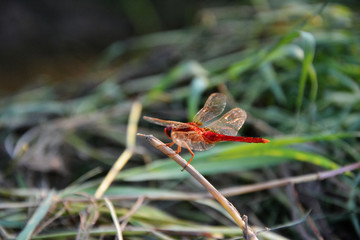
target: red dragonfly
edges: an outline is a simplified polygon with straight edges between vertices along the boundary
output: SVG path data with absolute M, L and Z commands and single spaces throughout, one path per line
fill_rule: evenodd
M 182 146 L 188 149 L 192 156 L 186 165 L 183 170 L 190 164 L 194 156 L 192 150 L 203 151 L 212 148 L 216 143 L 224 141 L 244 142 L 251 143 L 268 143 L 269 140 L 261 138 L 246 137 L 236 136 L 239 130 L 245 122 L 247 115 L 243 109 L 239 108 L 235 108 L 229 111 L 216 121 L 210 122 L 212 120 L 223 112 L 226 104 L 226 96 L 221 93 L 213 93 L 208 98 L 204 106 L 194 117 L 192 122 L 184 123 L 175 121 L 165 120 L 144 116 L 145 120 L 158 125 L 165 126 L 164 130 L 167 137 L 173 140 L 166 145 L 170 147 L 175 144 L 178 145 L 176 153 L 179 154 Z

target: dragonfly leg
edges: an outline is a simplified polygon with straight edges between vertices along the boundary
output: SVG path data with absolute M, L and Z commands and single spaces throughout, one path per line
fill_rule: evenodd
M 184 171 L 186 168 L 190 163 L 194 157 L 194 153 L 192 152 L 190 148 L 186 142 L 183 142 L 186 147 L 192 156 L 190 160 L 189 160 L 185 166 L 181 171 Z
M 169 147 L 173 146 L 175 143 L 176 142 L 172 142 L 170 143 L 166 143 L 165 145 Z
M 174 154 L 170 154 L 169 156 L 176 155 L 180 153 L 181 151 L 181 145 L 178 145 L 177 150 Z M 166 144 L 169 148 L 170 147 L 175 144 L 174 143 L 174 142 Z
M 186 168 L 190 163 L 194 157 L 194 153 L 192 152 L 190 148 L 186 142 L 183 142 L 183 143 L 188 150 L 192 156 L 190 160 L 189 160 L 185 166 L 181 171 L 184 171 Z M 177 148 L 177 152 L 176 150 L 175 154 L 171 154 L 168 156 L 176 155 L 180 153 L 181 151 L 181 145 L 179 144 Z M 173 146 L 175 142 L 171 142 L 171 143 L 164 144 L 169 147 Z
M 178 145 L 178 147 L 176 153 L 177 154 L 179 154 L 181 151 L 181 145 Z

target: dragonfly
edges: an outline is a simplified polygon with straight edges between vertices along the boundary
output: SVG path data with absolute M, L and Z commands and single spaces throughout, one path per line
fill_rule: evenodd
M 194 158 L 194 154 L 192 150 L 199 151 L 207 150 L 215 146 L 216 143 L 225 141 L 234 142 L 259 143 L 267 143 L 271 141 L 263 138 L 253 137 L 248 137 L 236 136 L 239 130 L 243 125 L 247 117 L 246 111 L 240 108 L 234 108 L 226 113 L 217 120 L 212 121 L 224 111 L 226 104 L 226 95 L 222 93 L 214 93 L 210 95 L 202 109 L 198 111 L 191 122 L 186 123 L 144 116 L 144 120 L 158 125 L 165 126 L 164 131 L 166 136 L 170 138 L 172 142 L 165 144 L 170 147 L 176 144 L 177 148 L 176 154 L 180 153 L 182 148 L 186 148 L 192 156 L 182 171 L 187 167 Z

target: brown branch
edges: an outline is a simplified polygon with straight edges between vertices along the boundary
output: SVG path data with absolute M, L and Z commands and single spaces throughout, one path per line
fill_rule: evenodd
M 237 210 L 214 186 L 208 182 L 206 178 L 200 174 L 197 170 L 190 165 L 189 165 L 184 169 L 188 172 L 200 183 L 206 188 L 208 192 L 212 194 L 215 199 L 219 202 L 232 217 L 237 224 L 242 229 L 243 233 L 247 233 L 247 240 L 257 240 L 257 238 L 254 231 L 245 223 L 240 214 Z M 144 135 L 139 133 L 136 135 L 144 137 L 155 147 L 171 158 L 177 163 L 184 168 L 187 164 L 187 161 L 182 158 L 171 149 L 158 139 L 151 135 Z

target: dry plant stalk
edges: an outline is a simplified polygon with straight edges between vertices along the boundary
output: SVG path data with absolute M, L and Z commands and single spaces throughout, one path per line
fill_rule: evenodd
M 191 165 L 189 165 L 185 168 L 188 162 L 170 148 L 164 143 L 155 137 L 151 135 L 138 134 L 136 135 L 144 137 L 155 147 L 171 158 L 188 172 L 200 183 L 206 188 L 208 192 L 212 194 L 215 199 L 219 202 L 232 217 L 237 224 L 242 229 L 243 233 L 247 240 L 257 240 L 256 234 L 246 223 L 242 218 L 240 214 L 231 202 L 230 202 L 202 175 Z
M 95 194 L 95 198 L 101 198 L 110 185 L 114 180 L 117 175 L 131 157 L 133 153 L 135 147 L 136 139 L 136 135 L 138 122 L 141 114 L 142 105 L 138 102 L 134 102 L 133 106 L 132 106 L 129 118 L 128 126 L 127 131 L 127 146 L 125 150 L 119 157 L 98 188 Z
M 113 221 L 117 232 L 117 239 L 119 240 L 123 240 L 122 232 L 121 227 L 118 220 L 115 209 L 112 203 L 109 199 L 105 197 L 104 200 L 107 206 L 108 207 Z
M 291 184 L 291 185 L 308 182 L 315 181 L 320 181 L 325 179 L 334 177 L 341 174 L 349 173 L 349 172 L 360 168 L 360 162 L 350 164 L 334 170 L 321 171 L 321 172 L 292 177 L 288 177 L 286 178 L 273 180 L 265 182 L 246 185 L 238 187 L 232 187 L 221 190 L 221 193 L 226 196 L 235 196 L 248 193 L 261 191 L 264 190 L 284 186 Z

